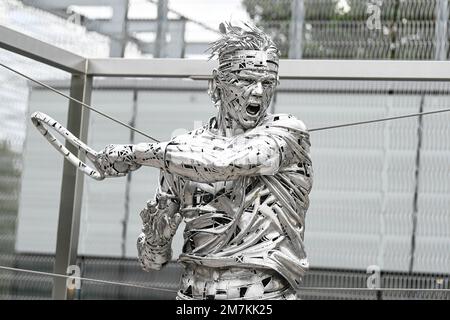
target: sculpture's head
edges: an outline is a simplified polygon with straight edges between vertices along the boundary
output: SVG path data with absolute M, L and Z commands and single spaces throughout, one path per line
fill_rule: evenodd
M 211 49 L 212 53 L 211 57 L 218 56 L 219 62 L 219 68 L 213 71 L 213 77 L 209 85 L 209 93 L 216 104 L 220 100 L 221 112 L 224 112 L 246 129 L 255 127 L 265 115 L 272 99 L 275 88 L 278 83 L 278 73 L 279 51 L 269 36 L 259 29 L 245 24 L 246 29 L 228 24 L 220 24 L 222 37 L 213 43 Z

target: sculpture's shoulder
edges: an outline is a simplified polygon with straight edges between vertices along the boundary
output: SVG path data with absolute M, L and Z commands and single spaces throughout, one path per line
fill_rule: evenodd
M 290 114 L 268 114 L 265 118 L 258 130 L 286 144 L 287 148 L 281 149 L 285 154 L 285 159 L 287 159 L 285 165 L 289 165 L 291 164 L 305 161 L 310 162 L 309 158 L 310 140 L 309 133 L 305 124 L 294 116 Z
M 303 121 L 290 114 L 268 114 L 263 120 L 260 126 L 265 129 L 274 128 L 284 128 L 288 130 L 292 130 L 298 132 L 307 133 L 308 131 L 306 126 Z

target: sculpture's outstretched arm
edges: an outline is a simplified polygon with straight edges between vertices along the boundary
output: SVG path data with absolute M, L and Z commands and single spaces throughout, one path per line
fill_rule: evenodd
M 211 135 L 187 134 L 178 137 L 169 142 L 153 143 L 142 143 L 134 145 L 110 145 L 104 149 L 105 160 L 101 164 L 104 170 L 120 163 L 125 163 L 134 168 L 142 165 L 155 167 L 168 172 L 177 174 L 198 182 L 210 182 L 232 180 L 242 176 L 267 175 L 273 175 L 277 173 L 283 161 L 289 161 L 288 157 L 294 157 L 288 141 L 292 141 L 300 146 L 309 143 L 309 136 L 301 121 L 289 119 L 286 123 L 271 127 L 261 127 L 234 137 L 226 137 Z M 292 128 L 288 127 L 296 124 L 301 128 Z
M 142 232 L 139 236 L 137 242 L 138 255 L 142 268 L 147 271 L 152 270 L 158 270 L 171 259 L 172 255 L 172 248 L 171 250 L 172 239 L 182 219 L 180 213 L 178 212 L 180 203 L 178 199 L 168 187 L 163 177 L 163 173 L 161 173 L 160 183 L 154 200 L 148 201 L 146 207 L 140 213 L 143 223 Z

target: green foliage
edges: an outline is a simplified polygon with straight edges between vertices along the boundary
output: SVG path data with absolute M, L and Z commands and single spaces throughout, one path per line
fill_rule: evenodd
M 16 152 L 12 150 L 8 142 L 6 141 L 0 141 L 0 174 L 1 176 L 5 175 L 15 177 L 21 177 L 21 170 L 19 165 L 18 165 L 21 159 L 21 154 Z
M 15 231 L 18 208 L 20 189 L 21 169 L 20 165 L 21 158 L 21 154 L 16 152 L 11 149 L 8 143 L 4 141 L 0 141 L 0 237 L 0 255 L 6 253 L 12 252 L 14 248 Z

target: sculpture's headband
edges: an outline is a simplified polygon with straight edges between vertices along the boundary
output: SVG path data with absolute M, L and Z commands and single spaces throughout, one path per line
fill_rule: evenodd
M 256 70 L 261 71 L 263 70 L 278 73 L 278 64 L 279 60 L 276 52 L 267 51 L 263 50 L 240 50 L 229 53 L 223 54 L 219 59 L 219 71 L 224 72 L 229 72 L 245 70 Z

